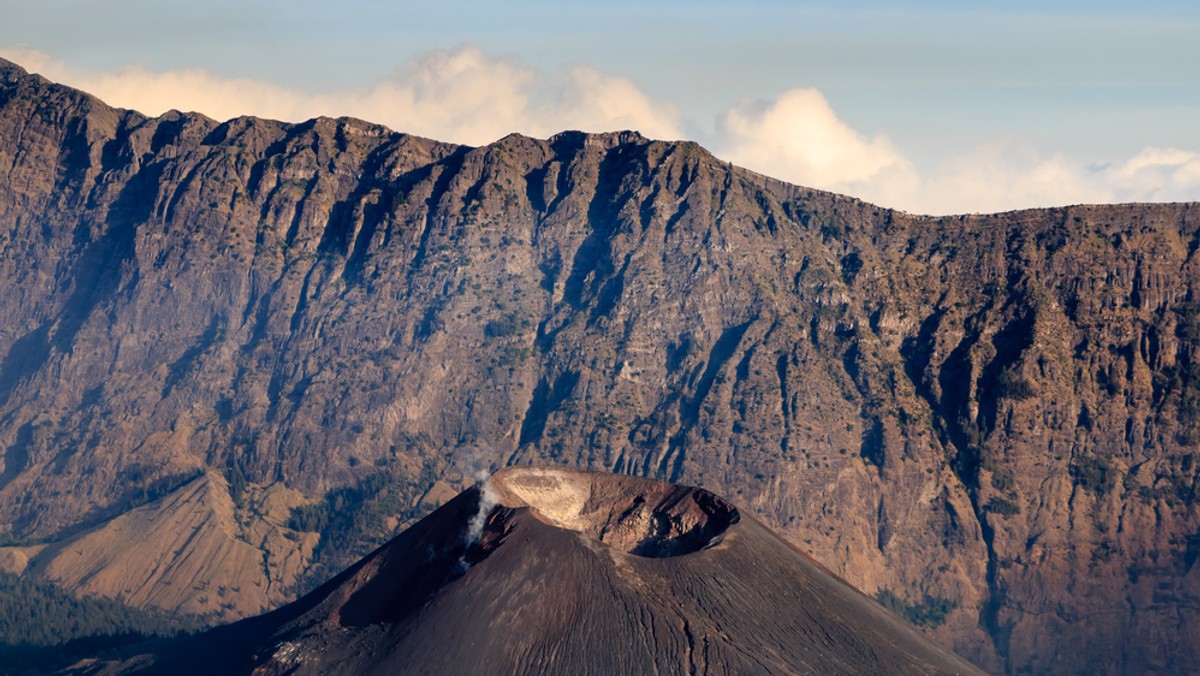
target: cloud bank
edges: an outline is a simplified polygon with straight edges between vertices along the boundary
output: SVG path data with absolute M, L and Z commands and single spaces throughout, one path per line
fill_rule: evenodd
M 809 88 L 787 90 L 772 101 L 744 101 L 725 113 L 718 125 L 723 140 L 722 153 L 734 161 L 765 173 L 788 177 L 800 183 L 845 186 L 877 180 L 882 176 L 911 172 L 913 170 L 883 134 L 868 139 L 839 119 L 819 90 Z
M 1113 203 L 1139 201 L 1200 201 L 1200 153 L 1174 148 L 1145 148 L 1133 156 L 1096 164 L 1057 155 L 1043 156 L 1035 147 L 1018 139 L 997 139 L 948 158 L 930 172 L 920 172 L 881 134 L 869 138 L 840 120 L 821 93 L 813 89 L 792 89 L 769 101 L 745 101 L 727 112 L 719 122 L 717 153 L 735 163 L 799 184 L 853 195 L 876 203 L 915 212 L 937 214 L 986 212 L 1081 203 Z
M 543 138 L 568 128 L 595 132 L 635 128 L 651 138 L 676 139 L 683 137 L 684 119 L 675 105 L 652 97 L 626 78 L 582 67 L 550 75 L 468 46 L 431 52 L 402 65 L 388 77 L 363 88 L 314 94 L 254 79 L 224 78 L 202 69 L 156 72 L 137 65 L 105 73 L 70 67 L 39 51 L 0 48 L 0 55 L 54 80 L 89 91 L 110 103 L 154 115 L 173 109 L 198 111 L 220 120 L 247 114 L 296 122 L 320 115 L 357 117 L 418 135 L 474 145 L 487 143 L 515 131 Z M 882 205 L 922 213 L 940 214 L 993 211 L 1079 203 L 1200 200 L 1200 152 L 1176 148 L 1145 148 L 1132 156 L 1096 163 L 1043 152 L 1019 139 L 996 139 L 947 158 L 934 168 L 918 169 L 883 133 L 866 134 L 841 120 L 820 91 L 807 87 L 786 90 L 770 100 L 747 100 L 736 103 L 720 116 L 708 142 L 719 157 L 800 185 L 850 194 Z

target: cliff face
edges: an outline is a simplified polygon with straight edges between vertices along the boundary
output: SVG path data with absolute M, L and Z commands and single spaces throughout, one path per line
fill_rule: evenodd
M 966 656 L 993 670 L 1183 671 L 1200 669 L 1197 479 L 1200 430 L 1199 208 L 1195 204 L 1082 207 L 936 219 L 915 216 L 781 183 L 723 163 L 694 144 L 652 142 L 634 134 L 561 134 L 547 141 L 513 135 L 481 149 L 446 145 L 345 118 L 291 125 L 242 117 L 223 124 L 193 114 L 147 119 L 3 65 L 0 69 L 0 493 L 0 520 L 15 542 L 66 539 L 174 490 L 207 469 L 225 473 L 232 493 L 290 489 L 314 501 L 285 525 L 268 519 L 239 493 L 232 518 L 297 537 L 295 530 L 322 530 L 325 566 L 366 552 L 368 542 L 332 543 L 344 515 L 377 542 L 442 499 L 470 464 L 555 463 L 685 481 L 725 493 L 867 593 L 876 592 Z

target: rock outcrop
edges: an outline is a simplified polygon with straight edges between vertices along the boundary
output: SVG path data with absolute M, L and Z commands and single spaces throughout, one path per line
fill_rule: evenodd
M 464 486 L 470 465 L 557 464 L 684 481 L 725 493 L 853 584 L 887 600 L 943 642 L 991 671 L 1200 671 L 1197 481 L 1200 429 L 1200 206 L 1191 204 L 1088 206 L 945 218 L 915 216 L 784 183 L 728 165 L 692 143 L 651 141 L 631 132 L 597 135 L 567 132 L 545 141 L 514 135 L 477 149 L 438 143 L 347 118 L 297 124 L 170 113 L 156 119 L 118 109 L 5 64 L 0 67 L 0 395 L 0 528 L 12 545 L 64 541 L 141 506 L 209 469 L 258 491 L 277 484 L 306 496 L 283 528 L 321 532 L 310 574 L 342 567 Z

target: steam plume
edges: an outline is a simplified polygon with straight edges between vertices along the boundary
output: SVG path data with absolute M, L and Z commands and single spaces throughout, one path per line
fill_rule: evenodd
M 488 516 L 498 501 L 498 497 L 490 486 L 490 471 L 481 468 L 475 474 L 476 486 L 479 492 L 479 503 L 476 512 L 468 523 L 468 527 L 464 535 L 462 554 L 459 559 L 457 568 L 460 573 L 465 573 L 471 566 L 471 562 L 467 558 L 468 552 L 472 546 L 479 543 Z
M 464 544 L 468 547 L 479 542 L 488 516 L 498 501 L 498 497 L 490 487 L 490 472 L 481 469 L 475 476 L 480 496 L 478 510 L 469 523 Z

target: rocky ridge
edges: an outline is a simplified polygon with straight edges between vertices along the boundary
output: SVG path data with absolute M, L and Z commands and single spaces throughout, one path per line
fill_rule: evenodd
M 464 484 L 467 466 L 548 463 L 681 480 L 728 494 L 854 585 L 886 596 L 945 643 L 991 671 L 1177 672 L 1200 669 L 1196 448 L 1200 435 L 1200 307 L 1195 298 L 1200 209 L 1196 204 L 1090 206 L 944 218 L 920 217 L 790 185 L 726 164 L 692 143 L 651 141 L 631 132 L 597 135 L 567 132 L 546 141 L 513 135 L 478 149 L 437 143 L 348 118 L 291 125 L 245 117 L 221 123 L 190 113 L 146 118 L 5 65 L 0 68 L 0 328 L 0 529 L 14 546 L 61 542 L 171 494 L 200 473 L 242 478 L 252 490 L 296 490 L 292 520 L 274 524 L 235 503 L 236 518 L 289 532 L 321 531 L 313 557 L 325 566 L 366 551 Z M 329 545 L 352 529 L 376 539 Z

